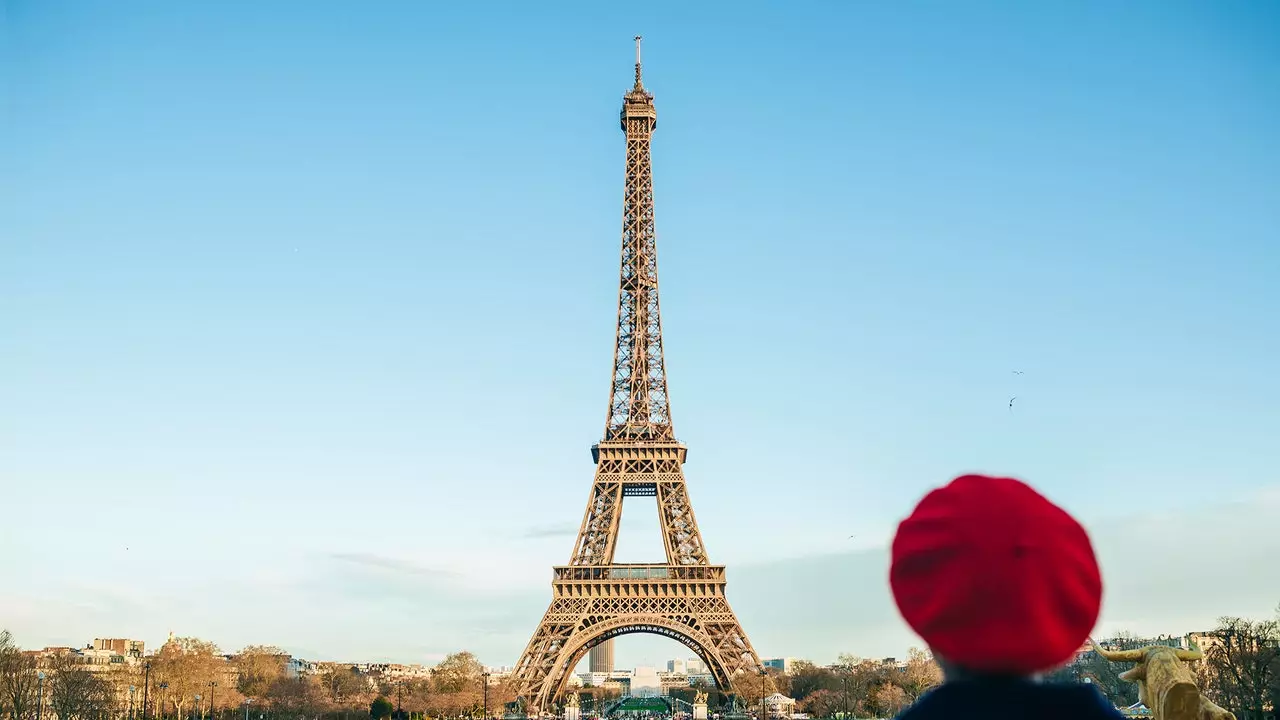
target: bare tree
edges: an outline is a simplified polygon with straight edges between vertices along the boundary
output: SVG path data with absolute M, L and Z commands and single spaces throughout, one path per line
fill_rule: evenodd
M 898 715 L 910 702 L 906 692 L 899 685 L 889 682 L 884 682 L 877 686 L 871 694 L 871 700 L 878 715 L 886 717 L 893 717 Z
M 1270 690 L 1270 704 L 1273 714 L 1280 712 L 1280 656 L 1273 661 L 1272 668 Z M 1276 608 L 1276 616 L 1274 624 L 1280 629 L 1280 603 Z
M 1252 622 L 1243 618 L 1223 617 L 1214 632 L 1215 640 L 1205 653 L 1217 696 L 1242 720 L 1261 720 L 1272 697 L 1280 668 L 1280 625 L 1275 621 Z
M 825 690 L 838 695 L 842 689 L 840 677 L 830 669 L 817 666 L 809 661 L 798 661 L 793 667 L 790 677 L 790 695 L 798 701 L 803 700 L 818 692 Z M 819 706 L 824 701 L 819 701 Z
M 368 702 L 364 702 L 363 698 L 371 689 L 369 679 L 354 667 L 333 667 L 320 675 L 320 683 L 334 704 L 349 704 L 355 699 L 361 699 L 355 704 L 368 706 Z
M 478 686 L 483 668 L 479 662 L 472 653 L 464 651 L 449 655 L 436 666 L 432 673 L 433 684 L 438 692 L 452 693 L 464 691 Z
M 431 689 L 432 693 L 428 703 L 432 710 L 438 714 L 456 716 L 471 712 L 481 706 L 483 695 L 482 676 L 483 668 L 472 653 L 463 651 L 449 655 L 434 668 L 432 675 Z
M 913 703 L 929 689 L 942 683 L 943 678 L 941 670 L 930 653 L 915 647 L 909 649 L 907 662 L 899 685 L 905 692 L 909 702 Z
M 1114 704 L 1121 707 L 1129 706 L 1138 702 L 1137 684 L 1120 679 L 1122 673 L 1136 666 L 1134 662 L 1112 662 L 1102 657 L 1095 652 L 1090 651 L 1083 656 L 1075 672 L 1077 680 L 1088 680 Z M 1100 643 L 1106 650 L 1126 650 L 1144 647 L 1145 643 L 1128 631 L 1121 631 L 1111 638 L 1104 640 Z
M 284 676 L 290 658 L 289 654 L 280 648 L 273 646 L 255 645 L 246 647 L 231 659 L 238 671 L 238 690 L 247 697 L 258 699 L 263 698 L 276 679 Z
M 6 630 L 0 630 L 0 715 L 8 714 L 12 720 L 27 720 L 36 714 L 38 680 L 36 664 L 34 659 L 23 654 L 20 648 L 13 643 L 11 634 Z
M 761 699 L 777 691 L 775 683 L 776 678 L 768 674 L 762 676 L 758 674 L 743 674 L 733 679 L 732 692 L 749 708 L 759 708 Z
M 106 720 L 114 714 L 116 705 L 113 688 L 107 680 L 88 670 L 70 654 L 53 659 L 50 677 L 50 705 L 60 720 Z
M 889 695 L 887 691 L 880 689 L 887 683 L 892 683 L 899 680 L 896 667 L 881 660 L 860 659 L 849 668 L 847 683 L 849 710 L 855 714 L 879 714 L 881 710 L 881 700 L 892 700 L 893 696 Z
M 280 677 L 275 680 L 265 695 L 274 714 L 279 717 L 292 718 L 314 717 L 328 709 L 329 703 L 324 690 L 315 678 L 302 676 L 293 678 Z
M 832 717 L 843 708 L 842 699 L 839 693 L 828 689 L 819 689 L 809 694 L 800 705 L 804 711 L 816 718 L 828 718 Z
M 411 715 L 416 714 L 425 714 L 430 706 L 431 690 L 431 682 L 426 679 L 410 679 L 403 682 L 400 688 L 401 696 L 396 699 L 402 702 L 402 711 Z
M 152 659 L 151 681 L 155 687 L 163 683 L 167 686 L 161 699 L 170 703 L 178 717 L 182 717 L 184 709 L 195 709 L 195 695 L 202 695 L 202 705 L 208 696 L 211 682 L 217 682 L 219 688 L 224 688 L 224 702 L 229 699 L 225 693 L 230 684 L 227 680 L 229 669 L 215 644 L 195 638 L 174 638 L 165 643 Z

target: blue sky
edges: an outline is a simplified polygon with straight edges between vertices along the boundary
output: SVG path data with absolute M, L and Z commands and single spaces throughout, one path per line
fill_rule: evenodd
M 686 475 L 712 560 L 730 564 L 731 596 L 764 655 L 900 654 L 913 640 L 889 606 L 882 551 L 894 525 L 927 489 L 966 469 L 1022 475 L 1092 524 L 1112 588 L 1103 622 L 1166 633 L 1199 628 L 1223 613 L 1268 614 L 1280 597 L 1280 577 L 1246 579 L 1280 508 L 1280 131 L 1280 8 L 1267 2 L 651 3 L 641 12 L 604 4 L 34 2 L 0 3 L 0 575 L 0 618 L 25 644 L 80 643 L 102 634 L 161 640 L 169 630 L 236 646 L 270 641 L 315 657 L 420 661 L 465 646 L 492 664 L 513 664 L 550 596 L 548 566 L 566 561 L 592 476 L 588 447 L 603 431 L 616 296 L 623 148 L 616 112 L 631 81 L 632 35 L 645 35 L 645 77 L 659 108 L 654 158 L 667 364 L 677 433 L 692 447 Z M 1142 588 L 1185 578 L 1185 568 L 1141 561 L 1149 522 L 1193 536 L 1188 562 L 1254 588 L 1142 611 Z M 659 558 L 655 510 L 631 502 L 619 559 Z M 665 641 L 626 639 L 618 648 L 623 665 L 683 654 Z

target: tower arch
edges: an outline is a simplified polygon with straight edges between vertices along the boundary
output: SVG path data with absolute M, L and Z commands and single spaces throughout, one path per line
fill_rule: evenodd
M 720 690 L 730 690 L 732 679 L 728 666 L 716 648 L 713 639 L 698 628 L 696 619 L 690 618 L 675 619 L 645 615 L 630 615 L 611 618 L 580 631 L 563 648 L 556 666 L 558 677 L 548 679 L 544 686 L 548 691 L 544 697 L 535 698 L 538 707 L 547 708 L 562 698 L 569 677 L 592 647 L 628 634 L 653 634 L 669 638 L 679 642 L 697 655 L 706 665 Z

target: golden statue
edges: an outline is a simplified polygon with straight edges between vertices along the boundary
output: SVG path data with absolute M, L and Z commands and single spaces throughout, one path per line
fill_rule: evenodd
M 1090 639 L 1094 651 L 1107 660 L 1114 662 L 1135 662 L 1137 666 L 1121 674 L 1120 679 L 1137 684 L 1139 701 L 1151 711 L 1153 720 L 1236 720 L 1235 715 L 1202 696 L 1191 671 L 1185 663 L 1201 660 L 1204 652 L 1156 645 L 1133 650 L 1105 651 Z
M 575 691 L 569 694 L 566 699 L 566 708 L 579 708 L 580 698 L 579 693 Z
M 695 692 L 695 705 L 706 705 L 708 697 L 708 694 L 703 691 L 699 690 Z

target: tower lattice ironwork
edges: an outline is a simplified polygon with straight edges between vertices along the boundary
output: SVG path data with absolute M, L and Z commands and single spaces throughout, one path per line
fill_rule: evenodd
M 688 449 L 675 439 L 668 397 L 661 331 L 650 141 L 658 120 L 652 96 L 641 83 L 640 38 L 636 38 L 635 85 L 624 97 L 620 121 L 627 141 L 618 320 L 608 414 L 603 439 L 591 448 L 596 468 L 591 494 L 568 565 L 554 567 L 553 600 L 514 670 L 519 693 L 531 714 L 551 710 L 573 670 L 591 648 L 625 634 L 641 632 L 665 635 L 683 643 L 702 658 L 719 687 L 729 689 L 737 674 L 764 669 L 726 598 L 725 566 L 710 565 L 681 471 Z M 666 558 L 664 564 L 620 564 L 614 557 L 624 498 L 637 496 L 657 498 Z

